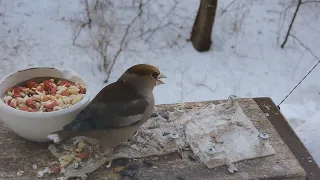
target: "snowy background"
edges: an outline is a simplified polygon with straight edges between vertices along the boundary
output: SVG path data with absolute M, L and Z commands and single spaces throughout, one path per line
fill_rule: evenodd
M 0 75 L 3 76 L 17 69 L 33 66 L 54 66 L 60 68 L 71 68 L 85 78 L 95 93 L 107 84 L 114 81 L 129 67 L 138 63 L 146 63 L 155 65 L 168 76 L 166 84 L 155 88 L 156 104 L 209 100 L 225 99 L 232 94 L 242 97 L 271 97 L 276 104 L 280 103 L 284 98 L 312 68 L 319 61 L 320 53 L 320 3 L 306 3 L 301 6 L 291 32 L 296 38 L 290 37 L 284 49 L 279 48 L 283 41 L 296 6 L 298 0 L 219 0 L 213 31 L 213 44 L 210 51 L 203 53 L 198 53 L 188 41 L 199 4 L 199 0 L 168 0 L 164 1 L 152 0 L 87 0 L 58 0 L 54 1 L 44 0 L 0 0 Z M 316 130 L 320 125 L 320 84 L 318 79 L 320 75 L 320 67 L 317 67 L 281 105 L 281 110 L 288 119 L 291 125 L 320 164 L 320 132 Z M 110 74 L 108 83 L 103 83 Z

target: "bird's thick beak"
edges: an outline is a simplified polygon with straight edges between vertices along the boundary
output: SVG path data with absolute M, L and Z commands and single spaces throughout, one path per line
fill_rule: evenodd
M 162 73 L 161 72 L 158 76 L 156 83 L 156 85 L 160 85 L 165 83 L 159 79 L 166 78 L 168 78 Z

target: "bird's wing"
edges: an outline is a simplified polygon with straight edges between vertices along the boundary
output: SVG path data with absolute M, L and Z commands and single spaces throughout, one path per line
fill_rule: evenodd
M 98 129 L 114 128 L 126 126 L 131 125 L 141 120 L 144 116 L 145 111 L 149 105 L 147 99 L 140 95 L 133 87 L 128 84 L 121 82 L 116 82 L 107 86 L 99 92 L 97 96 L 90 102 L 88 106 L 83 109 L 76 117 L 72 122 L 64 127 L 64 130 L 75 131 L 88 131 Z

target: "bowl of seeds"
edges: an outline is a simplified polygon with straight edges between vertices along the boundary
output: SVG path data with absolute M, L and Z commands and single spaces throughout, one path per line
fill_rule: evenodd
M 90 96 L 87 84 L 83 78 L 70 69 L 61 69 L 49 67 L 36 67 L 16 71 L 2 78 L 0 82 L 0 94 L 1 98 L 0 103 L 0 119 L 16 134 L 25 139 L 36 142 L 48 142 L 47 135 L 51 133 L 62 129 L 64 125 L 70 123 L 90 101 Z

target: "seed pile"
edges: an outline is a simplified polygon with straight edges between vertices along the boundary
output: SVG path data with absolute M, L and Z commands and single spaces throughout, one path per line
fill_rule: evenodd
M 37 176 L 40 177 L 44 177 L 46 173 L 47 174 L 51 174 L 57 176 L 62 175 L 59 179 L 63 179 L 63 174 L 64 176 L 67 167 L 71 166 L 71 168 L 76 169 L 81 169 L 84 162 L 88 161 L 89 157 L 97 159 L 100 157 L 97 153 L 95 153 L 92 147 L 84 143 L 84 141 L 78 141 L 80 142 L 75 142 L 75 147 L 73 147 L 71 152 L 67 152 L 59 158 L 59 162 L 54 162 L 50 163 L 50 166 L 45 168 L 46 169 L 37 172 Z
M 81 101 L 84 96 L 86 92 L 86 89 L 83 85 L 64 80 L 60 80 L 56 81 L 53 79 L 48 79 L 39 84 L 33 81 L 28 82 L 25 86 L 17 86 L 7 89 L 6 93 L 2 99 L 4 103 L 10 106 L 19 110 L 31 112 L 47 112 L 56 111 L 70 107 Z

